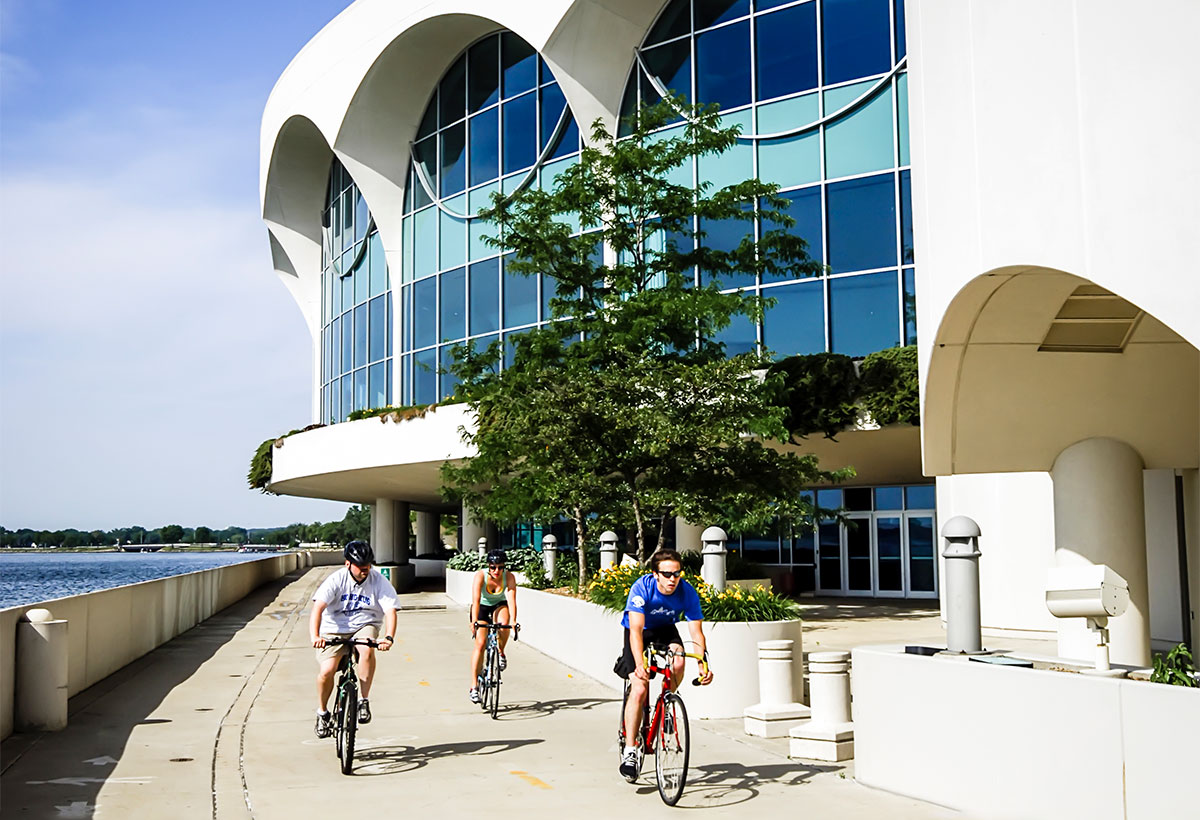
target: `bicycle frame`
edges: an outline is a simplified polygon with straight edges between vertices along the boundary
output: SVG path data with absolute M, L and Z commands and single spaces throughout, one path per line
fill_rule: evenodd
M 702 674 L 707 673 L 708 665 L 706 657 L 700 655 L 654 646 L 645 648 L 645 666 L 651 676 L 658 674 L 662 676 L 662 686 L 656 699 L 652 718 L 648 713 L 648 708 L 644 713 L 644 718 L 641 730 L 644 751 L 655 749 L 663 718 L 665 697 L 667 693 L 672 691 L 671 658 L 676 657 L 692 658 L 699 662 Z M 693 679 L 693 685 L 700 685 L 700 678 Z M 655 662 L 661 659 L 661 665 Z
M 492 718 L 496 718 L 499 706 L 499 690 L 501 682 L 501 674 L 497 658 L 499 654 L 499 631 L 503 629 L 511 629 L 515 640 L 519 640 L 520 624 L 513 625 L 475 621 L 474 625 L 477 629 L 481 627 L 488 629 L 488 635 L 485 643 L 482 669 L 478 676 L 478 682 L 481 708 L 485 711 L 490 711 Z
M 341 770 L 343 774 L 350 774 L 352 770 L 357 720 L 359 682 L 356 665 L 358 652 L 356 646 L 378 647 L 378 642 L 370 639 L 332 638 L 326 641 L 326 646 L 345 646 L 349 649 L 343 653 L 338 665 L 338 677 L 335 687 L 334 728 L 336 753 L 341 762 Z

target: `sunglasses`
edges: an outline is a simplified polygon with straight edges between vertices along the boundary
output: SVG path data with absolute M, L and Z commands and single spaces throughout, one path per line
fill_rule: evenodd
M 682 570 L 678 571 L 656 571 L 658 575 L 662 576 L 669 579 L 678 578 L 682 576 Z

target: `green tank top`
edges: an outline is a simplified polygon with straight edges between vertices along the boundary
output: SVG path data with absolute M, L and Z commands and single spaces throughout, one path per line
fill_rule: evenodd
M 480 601 L 480 606 L 494 606 L 506 602 L 506 594 L 508 575 L 507 569 L 502 579 L 502 586 L 500 592 L 492 593 L 488 592 L 486 576 L 481 586 Z

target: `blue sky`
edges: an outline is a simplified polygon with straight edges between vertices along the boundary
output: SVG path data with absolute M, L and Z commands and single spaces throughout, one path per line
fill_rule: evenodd
M 276 79 L 305 42 L 347 5 L 349 0 L 256 0 L 171 3 L 124 0 L 0 0 L 0 524 L 10 528 L 109 528 L 122 525 L 261 526 L 342 518 L 345 504 L 261 495 L 244 484 L 250 456 L 261 440 L 311 422 L 310 336 L 295 305 L 271 268 L 266 230 L 258 215 L 258 152 L 261 111 Z

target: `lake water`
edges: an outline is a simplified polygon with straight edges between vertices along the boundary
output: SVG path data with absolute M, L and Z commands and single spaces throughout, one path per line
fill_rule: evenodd
M 37 553 L 0 553 L 0 608 L 38 602 L 248 561 L 269 557 L 270 553 L 241 553 L 230 551 L 198 552 L 120 553 L 58 553 L 46 551 Z

